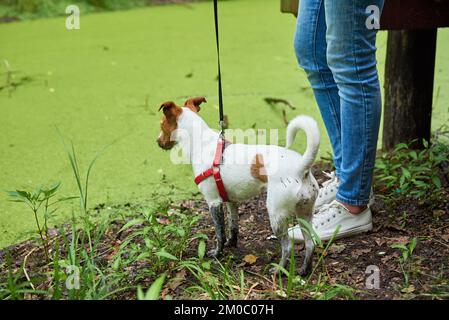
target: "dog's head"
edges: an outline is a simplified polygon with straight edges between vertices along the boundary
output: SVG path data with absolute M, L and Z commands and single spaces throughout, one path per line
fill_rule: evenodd
M 179 107 L 173 101 L 164 102 L 160 107 L 158 111 L 162 110 L 164 115 L 160 123 L 161 129 L 157 142 L 160 147 L 165 150 L 169 150 L 173 148 L 176 144 L 176 138 L 173 134 L 178 127 L 178 120 L 183 111 L 183 108 Z M 184 104 L 184 107 L 189 109 L 194 112 L 199 112 L 201 103 L 206 102 L 206 98 L 202 97 L 189 98 Z

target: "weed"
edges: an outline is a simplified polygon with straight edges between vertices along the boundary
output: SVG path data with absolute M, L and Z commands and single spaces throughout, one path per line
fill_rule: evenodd
M 198 215 L 194 215 L 190 212 L 170 207 L 168 203 L 164 203 L 151 209 L 146 209 L 141 213 L 142 217 L 138 217 L 130 220 L 119 230 L 119 233 L 129 232 L 129 235 L 124 239 L 116 256 L 113 268 L 120 269 L 125 265 L 144 263 L 145 264 L 151 265 L 151 276 L 161 273 L 168 267 L 175 262 L 181 261 L 188 243 L 196 239 L 207 239 L 206 235 L 199 233 L 192 235 L 192 228 L 202 217 Z
M 52 208 L 58 203 L 72 199 L 77 197 L 70 197 L 62 198 L 52 201 L 60 187 L 60 183 L 58 182 L 49 187 L 40 187 L 32 191 L 25 191 L 21 190 L 9 191 L 8 194 L 11 199 L 11 201 L 27 205 L 32 211 L 34 216 L 38 234 L 39 234 L 44 250 L 47 261 L 48 263 L 50 261 L 49 254 L 49 246 L 48 223 L 49 219 L 54 216 L 54 215 L 58 208 Z M 40 212 L 43 217 L 43 223 L 41 223 L 39 218 Z
M 10 252 L 7 252 L 7 271 L 6 280 L 0 279 L 0 300 L 20 300 L 24 299 L 24 294 L 45 294 L 46 292 L 42 290 L 36 290 L 31 286 L 29 281 L 25 281 L 22 267 L 15 271 L 12 265 L 12 258 Z
M 407 288 L 409 287 L 410 283 L 409 284 L 411 269 L 412 271 L 412 256 L 417 244 L 417 239 L 413 238 L 409 243 L 405 245 L 403 244 L 395 244 L 391 246 L 392 248 L 397 249 L 401 252 L 401 256 L 398 258 L 404 278 L 404 287 Z
M 162 289 L 166 276 L 165 272 L 155 280 L 146 293 L 144 293 L 140 286 L 138 286 L 137 293 L 137 299 L 140 300 L 158 300 L 160 296 L 160 293 Z
M 179 269 L 187 269 L 194 277 L 197 283 L 194 283 L 186 289 L 187 293 L 197 296 L 197 295 L 206 294 L 209 299 L 216 300 L 239 299 L 241 300 L 245 298 L 247 285 L 246 283 L 244 271 L 241 269 L 237 272 L 231 268 L 231 264 L 229 261 L 223 264 L 218 260 L 204 260 L 196 258 L 192 258 L 179 262 Z
M 384 154 L 376 160 L 376 164 L 375 173 L 378 181 L 380 181 L 380 187 L 385 193 L 385 199 L 391 198 L 394 200 L 404 196 L 416 199 L 425 199 L 430 203 L 439 197 L 442 190 L 442 182 L 439 175 L 440 167 L 443 163 L 447 163 L 449 156 L 449 145 L 439 141 L 435 141 L 432 145 L 423 140 L 424 149 L 420 151 L 410 149 L 409 145 L 404 143 L 398 144 L 393 151 Z

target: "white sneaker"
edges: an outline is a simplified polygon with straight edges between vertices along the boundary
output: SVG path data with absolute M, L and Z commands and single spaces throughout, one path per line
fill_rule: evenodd
M 322 188 L 319 189 L 319 193 L 315 203 L 315 209 L 319 209 L 323 205 L 331 203 L 332 201 L 336 199 L 336 195 L 338 190 L 339 182 L 338 178 L 336 175 L 335 171 L 328 173 L 323 171 L 323 173 L 330 179 L 322 183 Z
M 322 188 L 319 189 L 319 193 L 315 203 L 315 208 L 317 211 L 321 207 L 326 204 L 330 204 L 332 201 L 336 200 L 336 197 L 340 181 L 336 175 L 335 171 L 331 172 L 332 173 L 322 172 L 330 179 L 322 183 Z M 374 196 L 372 188 L 371 190 L 368 206 L 373 205 L 374 201 Z
M 327 241 L 332 237 L 337 227 L 340 226 L 339 232 L 335 237 L 335 239 L 346 237 L 354 235 L 372 230 L 372 215 L 369 207 L 359 214 L 351 214 L 342 204 L 335 200 L 329 204 L 322 206 L 314 215 L 312 219 L 312 225 L 315 231 L 322 241 Z M 289 229 L 289 237 L 296 241 L 303 242 L 304 238 L 300 226 L 296 226 Z

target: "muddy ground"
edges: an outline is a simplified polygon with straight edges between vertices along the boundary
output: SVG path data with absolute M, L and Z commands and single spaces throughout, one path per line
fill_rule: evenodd
M 440 299 L 449 297 L 449 193 L 446 187 L 440 202 L 431 204 L 418 201 L 404 201 L 386 205 L 380 190 L 376 190 L 376 202 L 372 208 L 374 228 L 371 232 L 350 238 L 335 241 L 325 255 L 324 262 L 310 279 L 310 283 L 316 283 L 319 274 L 328 287 L 337 284 L 351 287 L 353 296 L 358 299 Z M 226 261 L 236 273 L 243 268 L 248 289 L 244 298 L 251 299 L 280 299 L 285 298 L 279 292 L 279 280 L 269 273 L 270 263 L 278 262 L 280 249 L 278 241 L 272 238 L 265 203 L 265 195 L 239 205 L 240 227 L 239 243 L 237 249 L 227 249 L 220 261 Z M 7 249 L 12 253 L 15 268 L 21 268 L 25 257 L 28 257 L 27 268 L 30 274 L 44 274 L 49 271 L 42 262 L 44 258 L 41 248 L 32 241 L 27 241 L 0 251 L 0 262 L 5 259 Z M 214 230 L 204 200 L 188 200 L 173 205 L 203 217 L 195 227 L 193 231 L 207 234 L 209 238 L 207 247 L 212 248 L 214 244 Z M 182 281 L 175 280 L 176 269 L 172 271 L 162 292 L 163 297 L 168 295 L 175 299 L 194 298 L 185 291 L 196 279 L 182 271 Z M 113 254 L 113 250 L 125 235 L 117 232 L 122 225 L 113 225 L 100 245 L 105 254 L 98 258 L 108 260 Z M 399 250 L 390 246 L 397 244 L 409 244 L 413 238 L 417 238 L 417 245 L 406 267 L 410 280 L 408 285 L 404 285 L 404 274 L 399 260 L 402 254 Z M 368 289 L 366 285 L 367 277 L 373 273 L 366 273 L 368 267 L 379 269 L 379 289 Z M 197 242 L 192 242 L 184 254 L 184 259 L 197 256 Z M 135 299 L 135 289 L 111 297 L 117 299 Z M 316 293 L 312 291 L 304 291 L 302 297 L 306 299 L 316 298 Z M 301 252 L 297 258 L 297 269 L 299 269 L 302 252 L 302 245 L 296 245 L 296 252 Z M 315 175 L 321 183 L 325 178 L 320 170 L 315 170 Z M 149 286 L 152 280 L 148 279 L 131 285 Z M 315 264 L 323 250 L 317 249 L 314 256 Z M 149 265 L 137 264 L 134 268 L 149 268 Z M 207 299 L 207 295 L 201 294 L 195 299 Z M 55 239 L 58 238 L 57 231 L 53 230 Z M 27 295 L 31 299 L 40 297 Z M 1 270 L 0 274 L 5 274 L 6 270 Z M 127 270 L 132 274 L 134 270 Z
M 402 299 L 446 297 L 449 290 L 449 197 L 446 189 L 444 200 L 430 210 L 428 205 L 420 205 L 418 200 L 395 204 L 393 208 L 387 208 L 381 196 L 376 196 L 376 202 L 372 208 L 374 228 L 371 232 L 350 238 L 337 240 L 330 248 L 324 263 L 330 283 L 347 285 L 355 289 L 355 296 L 360 299 Z M 266 267 L 269 263 L 278 261 L 280 248 L 276 240 L 266 240 L 272 235 L 265 205 L 265 194 L 239 206 L 240 222 L 240 236 L 238 249 L 227 253 L 234 255 L 236 260 L 242 262 L 239 266 L 244 265 L 246 270 L 258 274 L 263 274 L 266 278 L 254 276 L 253 283 L 259 283 L 252 297 L 256 299 L 264 296 L 267 291 L 271 291 L 274 285 Z M 399 261 L 401 251 L 390 247 L 395 244 L 408 244 L 413 238 L 417 238 L 418 243 L 410 261 L 410 282 L 408 287 L 404 287 L 404 278 Z M 372 273 L 366 273 L 369 266 L 377 266 L 379 269 L 380 289 L 366 289 L 367 277 Z M 197 208 L 202 214 L 207 215 L 207 207 L 203 201 L 187 201 L 182 205 Z M 213 231 L 211 218 L 203 219 L 201 229 L 213 239 Z M 246 255 L 258 256 L 256 263 L 250 264 L 243 262 Z M 323 176 L 316 170 L 315 174 L 322 182 Z M 302 254 L 301 246 L 297 244 L 297 248 Z M 315 263 L 319 254 L 319 249 L 315 256 Z M 210 240 L 209 247 L 214 244 Z M 379 190 L 374 190 L 380 195 Z

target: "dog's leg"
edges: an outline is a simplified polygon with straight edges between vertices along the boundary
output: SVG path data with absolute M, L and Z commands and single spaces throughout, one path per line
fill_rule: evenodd
M 303 235 L 305 243 L 305 254 L 303 263 L 299 273 L 302 276 L 308 275 L 311 271 L 312 270 L 313 254 L 315 246 L 315 245 L 311 237 L 308 233 L 309 232 L 303 232 Z
M 208 252 L 209 256 L 218 257 L 222 253 L 224 245 L 226 241 L 225 228 L 224 213 L 222 203 L 216 204 L 210 206 L 210 213 L 212 217 L 215 229 L 217 240 L 216 248 Z
M 278 265 L 284 268 L 286 267 L 287 261 L 290 257 L 292 248 L 292 242 L 290 238 L 288 236 L 288 225 L 284 222 L 280 223 L 282 224 L 276 226 L 272 225 L 273 232 L 279 240 L 281 245 L 281 259 Z M 279 271 L 277 267 L 273 267 L 270 271 L 274 273 L 280 272 Z
M 291 240 L 286 233 L 287 233 L 287 229 L 286 229 L 277 237 L 280 239 L 281 247 L 281 259 L 279 263 L 280 266 L 285 268 L 287 260 L 290 258 L 292 247 L 292 242 Z
M 237 247 L 239 228 L 238 222 L 239 218 L 238 213 L 238 209 L 235 203 L 228 202 L 227 204 L 228 212 L 228 216 L 229 236 L 228 240 L 225 244 L 225 246 L 233 247 Z

